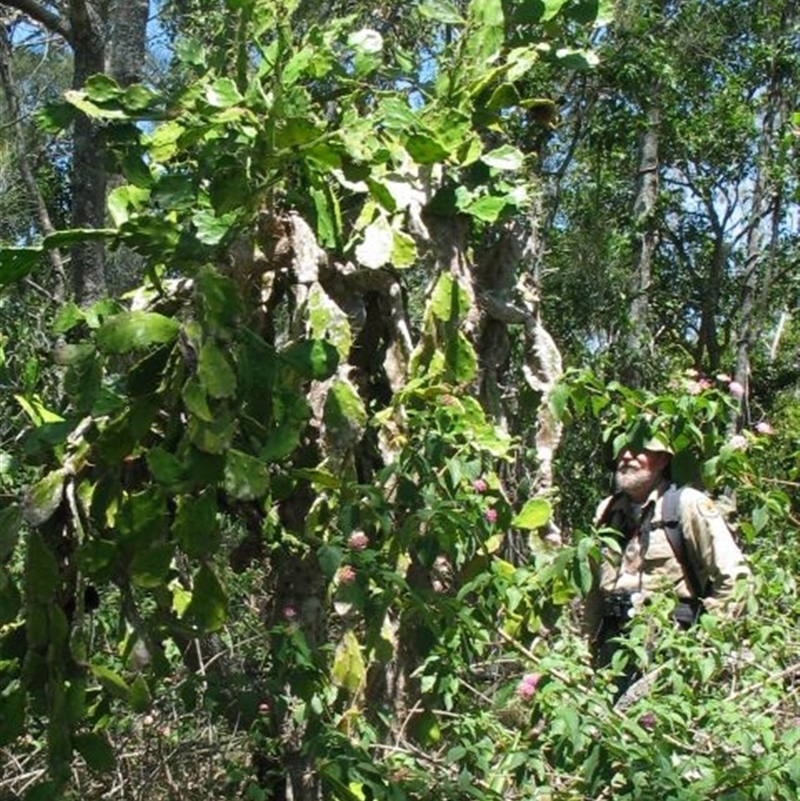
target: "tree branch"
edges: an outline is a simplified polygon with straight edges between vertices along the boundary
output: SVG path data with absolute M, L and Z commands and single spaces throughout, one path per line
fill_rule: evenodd
M 50 10 L 36 0 L 3 0 L 0 5 L 15 8 L 41 24 L 50 31 L 63 37 L 68 43 L 72 44 L 73 33 L 70 24 L 59 15 Z

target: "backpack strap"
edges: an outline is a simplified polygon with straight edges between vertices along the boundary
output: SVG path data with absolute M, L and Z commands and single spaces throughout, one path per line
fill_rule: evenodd
M 661 510 L 661 520 L 652 522 L 649 528 L 663 528 L 667 539 L 674 553 L 682 568 L 686 582 L 694 597 L 698 599 L 705 596 L 707 588 L 700 580 L 689 555 L 680 520 L 680 505 L 681 489 L 672 485 L 665 493 L 662 499 Z

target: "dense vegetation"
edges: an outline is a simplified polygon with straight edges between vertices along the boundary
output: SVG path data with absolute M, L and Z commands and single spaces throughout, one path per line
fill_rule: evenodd
M 800 526 L 800 272 L 797 257 L 798 17 L 792 3 L 775 0 L 425 0 L 414 2 L 23 0 L 5 3 L 0 68 L 4 124 L 0 130 L 0 713 L 0 797 L 333 799 L 795 799 L 799 787 L 797 530 Z M 739 617 L 704 616 L 691 632 L 674 630 L 667 597 L 637 620 L 612 667 L 594 670 L 579 623 L 592 560 L 609 540 L 591 525 L 595 505 L 607 489 L 609 445 L 645 415 L 667 433 L 677 453 L 672 470 L 721 499 L 754 572 Z M 647 681 L 616 704 L 613 681 L 628 659 L 644 662 Z

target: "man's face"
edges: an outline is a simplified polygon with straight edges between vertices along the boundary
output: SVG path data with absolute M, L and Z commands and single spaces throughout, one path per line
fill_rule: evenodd
M 644 450 L 637 452 L 627 447 L 618 456 L 615 474 L 615 484 L 617 489 L 630 497 L 633 501 L 640 503 L 644 501 L 654 486 L 660 479 L 669 459 L 667 453 Z

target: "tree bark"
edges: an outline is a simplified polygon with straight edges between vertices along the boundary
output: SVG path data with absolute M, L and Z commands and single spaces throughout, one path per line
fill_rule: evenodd
M 650 340 L 649 329 L 650 293 L 654 255 L 658 240 L 654 214 L 659 188 L 659 132 L 660 120 L 659 87 L 657 82 L 650 93 L 646 113 L 646 127 L 640 140 L 636 198 L 634 202 L 633 213 L 638 235 L 638 250 L 635 260 L 631 290 L 632 296 L 629 312 L 630 325 L 627 341 L 624 378 L 632 387 L 642 383 L 642 365 L 647 363 Z
M 41 231 L 44 236 L 54 233 L 55 229 L 52 223 L 48 209 L 37 182 L 30 160 L 26 141 L 25 130 L 21 122 L 20 103 L 11 72 L 11 44 L 6 26 L 0 26 L 0 87 L 4 95 L 9 112 L 13 134 L 15 157 L 26 191 L 35 209 Z M 56 300 L 63 300 L 66 286 L 66 277 L 62 257 L 58 247 L 47 250 L 47 257 L 55 277 L 54 296 Z

